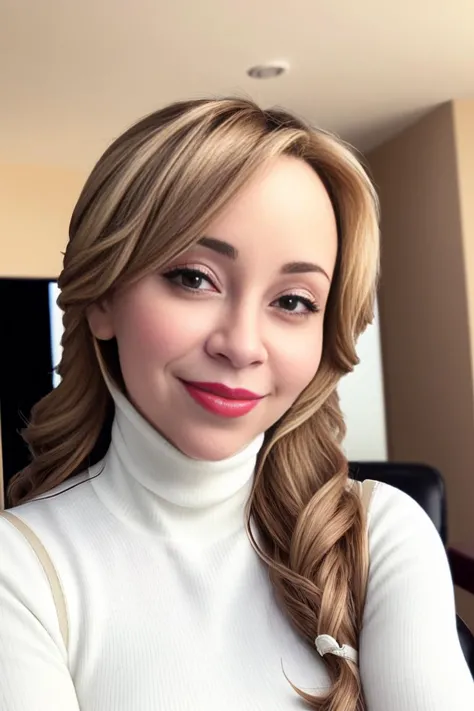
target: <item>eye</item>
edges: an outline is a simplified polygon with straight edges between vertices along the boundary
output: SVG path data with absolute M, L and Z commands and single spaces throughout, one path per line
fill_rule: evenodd
M 216 288 L 207 274 L 200 270 L 194 268 L 184 267 L 178 267 L 162 275 L 169 281 L 188 290 L 197 291 L 207 291 L 207 288 L 201 288 L 205 282 L 213 291 Z
M 320 311 L 320 307 L 313 301 L 309 298 L 294 294 L 289 294 L 279 297 L 272 305 L 277 304 L 280 309 L 292 315 L 299 316 L 307 316 L 313 313 L 316 313 Z

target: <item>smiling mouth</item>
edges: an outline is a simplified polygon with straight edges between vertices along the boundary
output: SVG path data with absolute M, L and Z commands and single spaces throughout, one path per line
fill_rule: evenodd
M 231 389 L 220 384 L 198 383 L 183 381 L 181 382 L 193 400 L 206 410 L 222 417 L 231 418 L 240 417 L 245 415 L 255 409 L 263 397 L 249 391 L 238 389 Z

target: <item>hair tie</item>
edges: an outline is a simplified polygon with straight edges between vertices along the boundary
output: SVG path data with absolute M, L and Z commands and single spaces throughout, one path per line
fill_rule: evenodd
M 317 650 L 322 657 L 326 654 L 330 654 L 347 659 L 357 664 L 358 656 L 357 651 L 352 647 L 345 644 L 340 646 L 334 638 L 326 634 L 318 636 L 315 640 L 315 645 Z

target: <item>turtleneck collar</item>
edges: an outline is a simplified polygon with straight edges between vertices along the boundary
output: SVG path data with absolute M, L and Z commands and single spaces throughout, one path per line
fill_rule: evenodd
M 94 488 L 109 510 L 128 524 L 171 539 L 185 537 L 218 539 L 244 526 L 244 509 L 250 493 L 257 456 L 264 439 L 262 433 L 242 450 L 225 460 L 208 462 L 189 458 L 173 446 L 144 419 L 125 396 L 111 382 L 107 383 L 115 404 L 115 415 L 110 446 L 104 461 L 99 465 L 102 473 L 91 480 Z M 91 470 L 91 478 L 97 472 Z

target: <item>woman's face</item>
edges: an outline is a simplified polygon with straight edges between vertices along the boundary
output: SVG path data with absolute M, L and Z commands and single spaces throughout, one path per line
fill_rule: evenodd
M 257 175 L 208 228 L 201 241 L 159 273 L 154 273 L 114 296 L 110 302 L 94 307 L 89 314 L 90 327 L 98 339 L 117 338 L 121 368 L 129 398 L 140 413 L 170 442 L 189 457 L 205 460 L 220 460 L 233 455 L 276 422 L 286 412 L 317 373 L 322 353 L 324 314 L 337 255 L 337 234 L 335 217 L 327 192 L 315 172 L 302 160 L 282 156 Z M 218 388 L 223 385 L 235 392 Z

